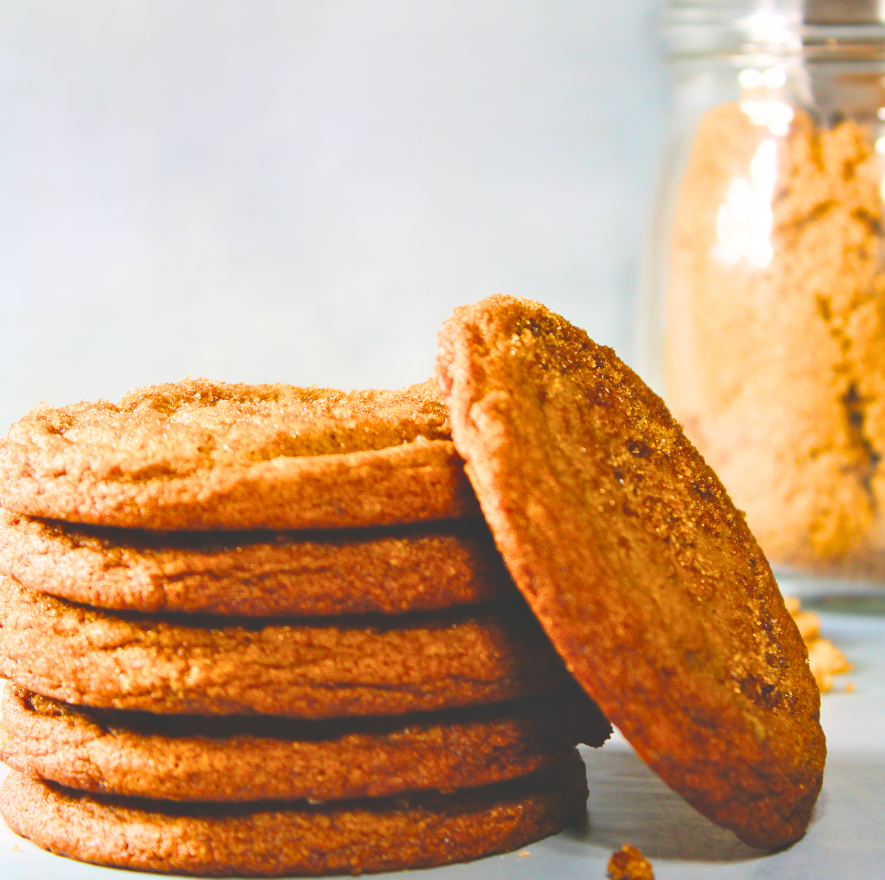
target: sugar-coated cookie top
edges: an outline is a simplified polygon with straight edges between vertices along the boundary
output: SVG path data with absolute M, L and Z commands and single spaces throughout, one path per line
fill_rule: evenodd
M 447 413 L 431 381 L 396 391 L 344 391 L 315 387 L 215 383 L 204 379 L 189 379 L 178 383 L 153 386 L 128 392 L 117 405 L 106 401 L 84 402 L 59 408 L 40 406 L 11 427 L 4 445 L 29 459 L 35 471 L 48 474 L 60 468 L 68 475 L 86 469 L 97 477 L 139 480 L 183 475 L 220 466 L 243 466 L 280 457 L 307 456 L 382 449 L 418 439 L 446 439 L 450 436 Z
M 660 776 L 705 814 L 756 846 L 778 846 L 802 836 L 821 785 L 826 744 L 819 723 L 819 696 L 801 638 L 786 609 L 766 559 L 720 481 L 683 434 L 661 400 L 615 354 L 536 302 L 498 296 L 456 310 L 441 332 L 437 371 L 452 421 L 453 438 L 509 570 L 573 675 Z
M 399 524 L 476 514 L 476 503 L 451 440 L 447 412 L 432 381 L 394 391 L 345 391 L 277 385 L 222 384 L 199 379 L 132 391 L 117 404 L 101 401 L 56 408 L 41 406 L 13 425 L 0 446 L 0 505 L 16 513 L 105 526 L 158 529 L 290 529 L 356 527 Z

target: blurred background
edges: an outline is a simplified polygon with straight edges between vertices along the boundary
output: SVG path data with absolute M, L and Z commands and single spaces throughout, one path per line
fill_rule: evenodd
M 437 329 L 454 307 L 497 291 L 539 299 L 633 361 L 637 277 L 663 135 L 667 87 L 659 50 L 656 0 L 522 2 L 490 0 L 78 0 L 11 0 L 0 9 L 0 431 L 42 400 L 54 405 L 101 397 L 116 399 L 131 387 L 197 375 L 228 381 L 393 387 L 422 380 L 432 373 Z

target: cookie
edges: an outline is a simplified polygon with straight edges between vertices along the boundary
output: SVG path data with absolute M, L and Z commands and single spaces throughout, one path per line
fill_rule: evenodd
M 425 867 L 464 861 L 514 849 L 554 833 L 584 817 L 588 793 L 584 765 L 574 750 L 567 762 L 520 779 L 448 795 L 417 795 L 392 799 L 369 799 L 316 805 L 272 802 L 258 806 L 176 805 L 169 802 L 115 799 L 83 794 L 11 772 L 0 790 L 0 811 L 12 830 L 50 851 L 86 862 L 134 869 L 210 876 L 365 873 Z
M 178 612 L 252 616 L 310 616 L 427 611 L 499 599 L 513 592 L 513 586 L 482 518 L 389 529 L 366 529 L 317 533 L 291 532 L 157 532 L 72 525 L 57 521 L 36 520 L 0 510 L 0 572 L 29 588 L 93 606 L 147 612 Z
M 55 409 L 42 405 L 13 425 L 0 447 L 0 506 L 17 513 L 102 525 L 156 529 L 290 529 L 384 525 L 458 517 L 477 513 L 475 500 L 449 436 L 448 416 L 431 382 L 399 390 L 350 392 L 279 385 L 221 384 L 199 379 L 135 390 L 115 405 L 102 400 Z
M 165 713 L 227 714 L 258 713 L 310 718 L 395 714 L 496 702 L 554 689 L 567 679 L 563 665 L 519 597 L 493 606 L 423 615 L 310 619 L 299 623 L 264 619 L 152 617 L 93 609 L 27 590 L 8 578 L 0 577 L 0 675 L 28 689 L 69 703 Z
M 686 438 L 662 402 L 615 354 L 537 303 L 499 296 L 457 310 L 441 331 L 437 371 L 451 415 L 454 439 L 508 569 L 572 674 L 653 769 L 696 808 L 752 845 L 770 847 L 785 844 L 803 835 L 822 783 L 826 743 L 819 722 L 819 694 L 809 668 L 807 651 L 783 601 L 763 553 L 717 477 Z
M 560 762 L 576 743 L 601 746 L 612 729 L 593 703 L 575 686 L 525 700 L 442 713 L 312 723 L 267 717 L 164 716 L 80 709 L 30 693 L 7 682 L 0 687 L 0 758 L 12 768 L 75 789 L 100 793 L 181 801 L 233 802 L 265 799 L 322 801 L 385 796 L 427 790 L 453 791 L 516 778 Z

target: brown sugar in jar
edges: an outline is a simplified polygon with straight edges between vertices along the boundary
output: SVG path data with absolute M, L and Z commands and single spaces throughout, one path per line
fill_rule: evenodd
M 778 571 L 885 581 L 885 242 L 883 196 L 885 137 L 885 43 L 872 39 L 882 27 L 869 22 L 863 47 L 825 40 L 828 24 L 797 24 L 780 52 L 749 52 L 744 33 L 740 51 L 723 51 L 717 60 L 677 57 L 677 128 L 661 198 L 646 294 L 646 349 L 669 406 L 724 483 Z

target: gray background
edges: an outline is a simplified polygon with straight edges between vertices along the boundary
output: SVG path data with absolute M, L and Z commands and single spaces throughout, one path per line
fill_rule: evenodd
M 454 306 L 499 290 L 541 299 L 633 359 L 636 278 L 665 117 L 666 83 L 659 58 L 655 0 L 541 2 L 344 0 L 126 2 L 8 0 L 0 5 L 0 430 L 42 399 L 57 405 L 83 398 L 117 397 L 133 386 L 200 374 L 227 380 L 393 386 L 424 378 L 432 369 L 437 328 Z M 808 605 L 822 614 L 822 629 L 856 664 L 851 695 L 840 685 L 822 701 L 830 755 L 824 791 L 805 841 L 763 859 L 691 811 L 618 742 L 588 757 L 592 790 L 589 825 L 531 846 L 531 858 L 512 855 L 432 872 L 453 880 L 602 877 L 610 852 L 628 839 L 651 856 L 659 880 L 885 877 L 883 654 L 885 612 L 880 592 L 865 605 L 852 598 Z M 51 857 L 0 825 L 0 877 L 78 880 L 134 876 Z
M 660 59 L 655 0 L 533 2 L 377 0 L 47 2 L 22 0 L 0 5 L 0 431 L 42 399 L 56 406 L 84 398 L 117 398 L 130 387 L 198 375 L 230 381 L 278 381 L 351 387 L 396 386 L 425 378 L 432 370 L 437 328 L 454 306 L 499 291 L 541 299 L 632 360 L 635 288 L 666 109 L 666 79 Z

